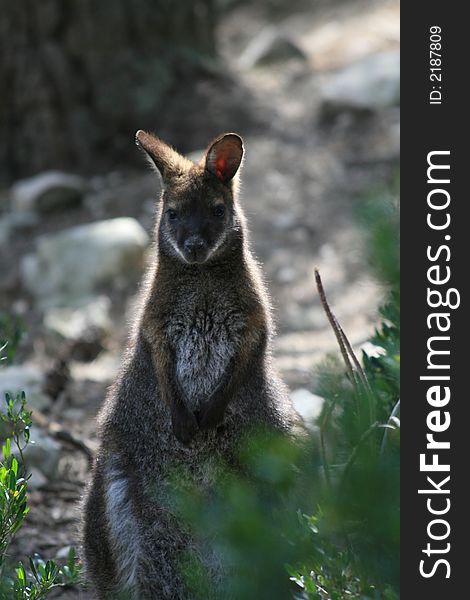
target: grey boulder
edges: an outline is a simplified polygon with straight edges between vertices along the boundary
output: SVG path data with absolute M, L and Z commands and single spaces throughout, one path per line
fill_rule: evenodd
M 12 210 L 15 212 L 31 212 L 46 213 L 58 209 L 64 209 L 69 207 L 78 205 L 82 202 L 86 189 L 86 183 L 81 177 L 57 171 L 48 171 L 29 178 L 17 181 L 11 188 L 11 196 Z
M 129 279 L 138 279 L 144 263 L 144 254 L 149 241 L 147 233 L 135 219 L 123 217 L 100 221 L 67 229 L 59 233 L 38 238 L 36 253 L 24 257 L 21 266 L 21 275 L 23 286 L 45 306 L 75 306 L 83 303 L 84 298 L 94 297 L 104 288 L 122 288 Z

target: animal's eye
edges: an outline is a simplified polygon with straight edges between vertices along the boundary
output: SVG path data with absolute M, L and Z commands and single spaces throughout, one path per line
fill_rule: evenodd
M 168 209 L 167 212 L 168 217 L 170 221 L 172 221 L 176 220 L 178 216 L 177 212 L 173 209 Z
M 225 214 L 225 207 L 223 204 L 219 204 L 214 207 L 214 215 L 217 217 L 223 217 Z

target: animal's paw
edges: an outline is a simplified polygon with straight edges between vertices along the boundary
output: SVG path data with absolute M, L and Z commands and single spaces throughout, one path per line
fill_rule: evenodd
M 211 399 L 208 404 L 202 407 L 198 415 L 198 422 L 200 429 L 205 430 L 217 427 L 223 421 L 225 409 L 225 403 L 215 401 L 215 399 Z
M 198 430 L 198 424 L 195 416 L 185 407 L 180 407 L 172 412 L 172 425 L 174 434 L 178 441 L 187 446 L 191 442 Z

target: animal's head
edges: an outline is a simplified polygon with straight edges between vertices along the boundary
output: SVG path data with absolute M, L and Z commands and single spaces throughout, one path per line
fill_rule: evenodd
M 181 155 L 158 138 L 140 129 L 136 135 L 136 144 L 144 149 L 153 164 L 160 172 L 164 186 L 159 227 L 159 244 L 162 251 L 188 264 L 201 264 L 210 260 L 230 244 L 231 239 L 239 227 L 234 199 L 234 180 L 241 163 L 244 151 L 242 138 L 234 133 L 228 133 L 220 136 L 212 142 L 199 163 L 194 163 Z

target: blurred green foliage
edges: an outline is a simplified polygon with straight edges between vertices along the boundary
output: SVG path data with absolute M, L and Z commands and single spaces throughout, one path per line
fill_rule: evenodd
M 367 245 L 367 252 L 369 263 L 383 282 L 395 293 L 399 293 L 400 285 L 400 258 L 399 235 L 399 221 L 400 217 L 399 204 L 400 174 L 397 169 L 389 181 L 384 185 L 372 189 L 358 198 L 358 220 L 363 226 L 363 230 Z

